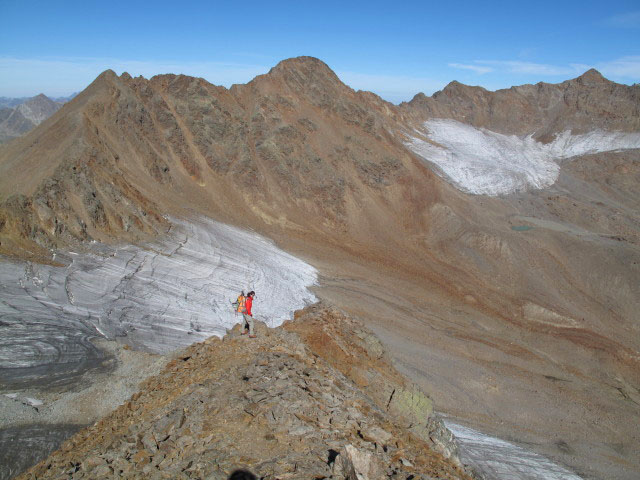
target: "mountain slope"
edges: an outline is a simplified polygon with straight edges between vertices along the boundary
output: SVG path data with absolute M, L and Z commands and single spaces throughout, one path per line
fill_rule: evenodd
M 423 125 L 438 116 L 470 128 L 483 127 L 497 134 L 531 135 L 548 143 L 569 128 L 577 133 L 608 129 L 638 132 L 638 88 L 611 83 L 593 72 L 557 85 L 524 86 L 496 92 L 455 84 L 432 97 L 417 96 L 411 103 L 395 107 L 370 93 L 352 91 L 320 60 L 304 57 L 284 61 L 250 83 L 226 89 L 196 78 L 163 74 L 149 80 L 105 72 L 93 84 L 29 134 L 0 148 L 0 252 L 52 263 L 51 249 L 90 249 L 89 240 L 142 243 L 172 228 L 165 215 L 187 218 L 196 213 L 258 231 L 320 269 L 322 281 L 316 295 L 370 321 L 404 372 L 421 383 L 449 413 L 473 426 L 535 444 L 537 449 L 580 470 L 585 476 L 631 478 L 639 467 L 632 454 L 638 435 L 627 419 L 638 415 L 640 359 L 636 317 L 640 280 L 638 150 L 594 152 L 557 162 L 557 179 L 542 190 L 526 189 L 497 196 L 467 195 L 438 175 L 429 158 L 419 158 L 404 144 L 417 128 L 422 141 L 437 145 Z
M 235 468 L 249 468 L 261 478 L 275 479 L 344 478 L 431 478 L 470 479 L 459 466 L 454 445 L 437 435 L 438 421 L 432 415 L 429 399 L 402 379 L 391 366 L 377 340 L 359 323 L 330 308 L 315 306 L 299 313 L 298 323 L 290 323 L 282 329 L 267 330 L 261 325 L 259 339 L 251 340 L 238 334 L 238 329 L 222 341 L 213 338 L 178 353 L 160 374 L 147 380 L 142 389 L 110 415 L 77 434 L 58 451 L 18 478 L 56 478 L 62 474 L 69 478 L 132 478 L 149 477 L 226 479 Z
M 565 130 L 571 130 L 575 133 L 584 133 L 596 129 L 630 131 L 640 131 L 640 85 L 629 86 L 617 84 L 608 80 L 595 70 L 591 69 L 578 78 L 555 84 L 539 83 L 535 85 L 522 85 L 492 92 L 480 87 L 467 86 L 454 81 L 429 98 L 420 92 L 410 102 L 401 104 L 400 108 L 422 118 L 450 118 L 475 126 L 506 134 L 530 135 L 543 142 L 548 142 L 556 134 Z
M 395 210 L 396 201 L 386 201 L 384 216 L 372 208 L 365 214 L 382 218 L 363 218 L 359 205 L 368 198 L 433 195 L 433 175 L 415 160 L 385 127 L 389 105 L 374 96 L 356 93 L 341 83 L 325 65 L 315 59 L 289 60 L 296 76 L 282 66 L 244 86 L 235 86 L 230 90 L 208 84 L 200 79 L 168 75 L 146 80 L 104 73 L 86 90 L 28 138 L 18 140 L 0 152 L 2 173 L 0 187 L 10 221 L 3 231 L 2 251 L 9 252 L 16 241 L 41 254 L 59 242 L 94 238 L 105 240 L 111 236 L 135 239 L 164 227 L 156 212 L 177 211 L 174 198 L 182 195 L 190 209 L 200 206 L 216 216 L 284 226 L 288 229 L 306 229 L 333 232 L 335 228 L 352 230 L 357 237 L 379 233 L 367 227 L 373 220 L 394 219 L 406 209 Z M 413 179 L 417 174 L 430 191 L 420 193 Z M 425 208 L 416 203 L 407 214 Z M 310 212 L 322 222 L 310 221 Z M 305 82 L 294 82 L 298 74 Z M 126 197 L 130 202 L 117 202 Z

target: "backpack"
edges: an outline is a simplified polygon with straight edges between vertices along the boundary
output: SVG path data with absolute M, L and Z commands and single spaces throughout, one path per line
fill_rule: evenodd
M 246 296 L 240 295 L 237 300 L 237 312 L 242 313 L 246 313 L 245 301 L 245 297 Z

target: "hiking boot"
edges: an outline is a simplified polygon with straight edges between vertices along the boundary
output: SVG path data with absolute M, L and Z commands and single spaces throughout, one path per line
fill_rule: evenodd
M 249 338 L 257 338 L 257 336 L 255 335 L 249 335 Z

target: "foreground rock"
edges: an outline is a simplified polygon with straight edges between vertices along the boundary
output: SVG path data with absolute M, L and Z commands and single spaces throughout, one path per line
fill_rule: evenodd
M 239 336 L 237 329 L 222 340 L 212 338 L 183 350 L 169 363 L 161 374 L 148 380 L 141 391 L 107 417 L 71 438 L 55 453 L 18 478 L 224 478 L 237 468 L 247 468 L 263 479 L 346 478 L 350 479 L 409 478 L 469 478 L 457 464 L 454 447 L 438 438 L 430 439 L 430 432 L 435 431 L 429 399 L 404 381 L 388 362 L 378 341 L 358 323 L 331 309 L 317 305 L 302 311 L 295 321 L 272 331 L 261 326 L 257 340 Z M 451 456 L 448 460 L 436 450 Z

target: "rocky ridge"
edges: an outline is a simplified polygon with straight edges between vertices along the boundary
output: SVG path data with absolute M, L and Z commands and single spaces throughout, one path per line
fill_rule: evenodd
M 401 104 L 400 108 L 413 113 L 425 120 L 429 118 L 449 118 L 504 134 L 530 135 L 542 142 L 551 141 L 557 133 L 568 130 L 578 133 L 584 133 L 595 129 L 629 131 L 638 131 L 640 127 L 640 85 L 626 86 L 609 81 L 592 68 L 579 77 L 558 84 L 538 83 L 534 85 L 522 85 L 490 92 L 482 87 L 464 85 L 456 81 L 451 82 L 442 90 L 428 97 L 419 92 L 410 102 Z
M 223 339 L 211 338 L 177 353 L 160 374 L 147 380 L 140 391 L 111 414 L 69 439 L 60 450 L 17 478 L 195 478 L 224 479 L 236 468 L 248 468 L 264 479 L 307 479 L 311 478 L 362 479 L 469 479 L 460 467 L 455 444 L 450 434 L 433 415 L 430 399 L 400 376 L 391 365 L 378 339 L 361 324 L 330 307 L 317 304 L 295 314 L 297 318 L 278 329 L 267 329 L 261 324 L 257 340 L 241 337 L 237 328 Z
M 372 95 L 355 92 L 342 83 L 324 63 L 307 57 L 285 61 L 246 85 L 235 85 L 229 90 L 189 76 L 159 75 L 149 80 L 106 72 L 37 132 L 0 150 L 0 173 L 15 172 L 12 182 L 0 180 L 0 253 L 46 259 L 49 249 L 95 239 L 104 241 L 123 240 L 139 242 L 168 228 L 160 214 L 177 209 L 175 198 L 183 198 L 190 209 L 207 204 L 206 213 L 221 218 L 244 218 L 294 230 L 309 229 L 325 233 L 349 229 L 359 212 L 357 208 L 358 199 L 386 190 L 403 179 L 412 182 L 408 167 L 416 163 L 400 142 L 389 134 L 391 105 Z M 391 202 L 387 202 L 388 218 L 398 216 Z M 309 213 L 325 218 L 323 222 L 309 221 Z

